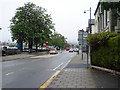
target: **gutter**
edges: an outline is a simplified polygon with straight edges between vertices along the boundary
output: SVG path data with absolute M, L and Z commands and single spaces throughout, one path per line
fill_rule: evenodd
M 115 75 L 119 75 L 120 77 L 120 72 L 113 70 L 105 68 L 92 65 L 91 64 L 91 68 L 96 69 L 107 72 L 111 73 Z

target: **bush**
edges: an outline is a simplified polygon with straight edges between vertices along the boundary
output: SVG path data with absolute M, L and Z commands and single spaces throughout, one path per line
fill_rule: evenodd
M 111 32 L 107 31 L 109 32 L 95 33 L 97 34 L 91 34 L 87 37 L 89 38 L 87 39 L 89 44 L 93 50 L 96 50 L 100 47 L 106 45 L 108 39 L 109 41 L 109 38 L 114 37 L 118 35 L 116 32 Z
M 89 43 L 91 47 L 91 60 L 92 58 L 91 64 L 107 68 L 120 71 L 120 45 L 119 47 L 120 43 L 120 35 L 118 35 L 118 34 L 114 32 L 115 33 L 111 32 L 101 32 L 103 33 L 93 34 L 95 35 L 90 35 L 88 38 Z

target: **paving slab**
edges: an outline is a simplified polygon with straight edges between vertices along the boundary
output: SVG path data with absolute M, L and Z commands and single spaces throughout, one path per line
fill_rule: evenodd
M 70 89 L 74 88 L 82 90 L 83 87 L 84 89 L 85 90 L 85 88 L 92 90 L 94 87 L 94 89 L 98 88 L 97 90 L 100 88 L 110 88 L 109 90 L 113 89 L 115 90 L 119 88 L 120 90 L 120 77 L 115 75 L 115 76 L 109 73 L 95 69 L 89 68 L 87 66 L 87 57 L 85 53 L 83 54 L 84 58 L 82 61 L 81 56 L 80 54 L 75 56 L 67 66 L 62 70 L 61 71 L 51 82 L 46 88 L 46 89 L 53 88 L 58 88 L 56 89 L 63 88 L 67 88 L 65 89 L 72 88 Z M 89 61 L 88 66 L 90 66 L 90 59 Z
M 85 56 L 83 61 L 82 59 L 81 61 L 81 57 L 82 56 L 79 55 L 75 56 L 72 60 L 67 66 L 67 67 L 64 68 L 56 77 L 47 87 L 48 88 L 96 88 L 96 87 L 95 83 L 91 74 L 91 72 L 92 71 L 88 70 L 87 65 L 87 60 Z

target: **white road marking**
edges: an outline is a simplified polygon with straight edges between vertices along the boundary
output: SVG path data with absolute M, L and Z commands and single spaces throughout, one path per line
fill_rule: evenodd
M 62 69 L 66 67 L 71 60 L 71 58 L 64 66 Z
M 6 74 L 4 74 L 8 76 L 9 75 L 13 74 L 15 72 L 11 72 Z
M 55 70 L 64 64 L 62 63 L 55 68 L 52 70 Z

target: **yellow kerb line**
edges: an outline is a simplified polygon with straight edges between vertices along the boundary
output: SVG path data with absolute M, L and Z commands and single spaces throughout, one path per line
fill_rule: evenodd
M 54 75 L 45 82 L 38 90 L 42 90 L 41 89 L 46 87 L 53 79 L 54 77 L 58 75 L 60 71 L 57 71 Z
M 29 57 L 32 58 L 46 58 L 59 55 L 60 54 L 52 55 L 48 54 L 48 55 L 39 56 Z
M 89 70 L 93 69 L 91 68 L 91 67 L 87 69 Z
M 21 69 L 17 70 L 20 71 L 24 70 L 24 68 L 23 68 Z

